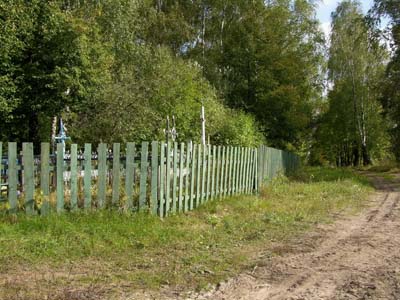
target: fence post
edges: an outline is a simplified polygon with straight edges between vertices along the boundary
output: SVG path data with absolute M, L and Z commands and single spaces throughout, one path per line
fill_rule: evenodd
M 133 208 L 133 200 L 134 184 L 135 162 L 134 163 L 135 157 L 135 143 L 129 142 L 127 144 L 126 155 L 126 159 L 125 180 L 125 190 L 127 199 L 125 200 L 127 201 L 126 206 L 129 211 Z
M 84 208 L 88 210 L 91 206 L 91 169 L 92 171 L 91 164 L 92 157 L 91 150 L 91 144 L 86 143 L 85 145 L 84 156 Z
M 34 212 L 34 172 L 33 143 L 23 143 L 23 166 L 24 174 L 23 172 L 24 179 L 25 205 L 25 209 L 27 214 L 32 215 Z
M 56 165 L 57 175 L 56 180 L 57 184 L 56 188 L 57 194 L 57 212 L 60 213 L 64 211 L 64 182 L 63 178 L 64 166 L 64 146 L 62 143 L 58 143 L 57 146 L 57 154 Z
M 120 186 L 120 144 L 118 143 L 114 143 L 113 146 L 113 155 L 112 180 L 112 203 L 113 205 L 118 204 L 120 195 L 120 190 L 119 192 Z
M 193 210 L 194 206 L 194 200 L 195 196 L 194 191 L 195 180 L 195 176 L 196 154 L 197 145 L 195 144 L 194 143 L 192 149 L 191 171 L 191 175 L 190 194 L 190 201 L 189 210 Z
M 41 143 L 41 156 L 40 160 L 41 164 L 40 169 L 40 187 L 43 194 L 44 201 L 43 201 L 41 209 L 41 214 L 45 216 L 48 212 L 50 208 L 49 197 L 50 192 L 49 185 L 50 181 L 49 172 L 49 162 L 50 148 L 50 144 L 48 143 Z
M 179 212 L 182 212 L 183 210 L 183 178 L 184 162 L 184 158 L 185 144 L 183 143 L 180 144 L 179 163 L 179 187 L 178 206 Z
M 71 195 L 71 210 L 76 210 L 78 207 L 77 198 L 78 186 L 77 155 L 77 144 L 72 144 L 71 147 L 70 165 L 70 169 Z
M 143 209 L 143 208 L 146 204 L 147 184 L 147 178 L 148 158 L 148 142 L 142 142 L 141 153 L 141 163 L 140 180 L 140 184 L 139 205 L 139 210 Z
M 158 157 L 158 150 L 159 144 L 157 141 L 153 141 L 151 146 L 152 150 L 152 155 L 151 162 L 152 168 L 151 175 L 152 173 L 151 186 L 151 192 L 150 207 L 152 214 L 156 215 L 157 214 L 158 206 L 157 194 L 158 188 L 158 164 L 159 166 Z
M 103 208 L 106 202 L 106 197 L 107 175 L 107 145 L 101 142 L 98 146 L 98 195 L 97 193 L 98 207 Z
M 160 198 L 159 205 L 159 215 L 161 218 L 164 217 L 164 203 L 165 203 L 164 199 L 165 193 L 164 194 L 165 184 L 165 142 L 161 142 L 160 153 L 160 176 L 159 183 L 160 181 L 159 200 Z

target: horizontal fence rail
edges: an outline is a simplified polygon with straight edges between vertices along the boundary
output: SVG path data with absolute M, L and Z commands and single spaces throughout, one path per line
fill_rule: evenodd
M 0 210 L 13 213 L 24 210 L 27 214 L 46 214 L 52 211 L 61 212 L 66 211 L 113 208 L 129 211 L 149 211 L 162 217 L 179 212 L 190 211 L 212 199 L 241 194 L 250 194 L 257 193 L 262 185 L 278 175 L 294 171 L 300 165 L 300 159 L 292 153 L 264 146 L 256 148 L 207 145 L 189 143 L 144 142 L 140 144 L 128 143 L 121 150 L 121 144 L 115 142 L 112 146 L 100 143 L 96 148 L 87 143 L 80 149 L 76 143 L 64 148 L 63 144 L 57 144 L 56 154 L 50 154 L 50 143 L 41 143 L 39 155 L 34 155 L 33 143 L 22 143 L 22 151 L 18 152 L 17 143 L 9 142 L 6 150 L 0 142 L 0 183 L 1 187 L 0 202 Z

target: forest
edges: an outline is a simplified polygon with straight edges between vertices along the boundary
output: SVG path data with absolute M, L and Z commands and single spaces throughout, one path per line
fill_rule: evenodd
M 73 143 L 121 142 L 163 140 L 166 116 L 176 116 L 177 141 L 201 141 L 200 109 L 205 105 L 207 138 L 211 144 L 241 146 L 266 145 L 296 152 L 310 163 L 343 166 L 367 165 L 387 159 L 400 160 L 400 7 L 399 0 L 376 0 L 368 14 L 364 15 L 359 1 L 343 0 L 332 14 L 331 37 L 325 36 L 316 17 L 317 0 L 198 0 L 1 0 L 0 5 L 0 140 L 38 143 L 50 141 L 54 117 L 62 117 Z

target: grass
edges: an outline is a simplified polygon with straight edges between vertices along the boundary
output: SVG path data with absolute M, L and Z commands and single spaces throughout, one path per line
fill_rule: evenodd
M 140 289 L 156 290 L 162 285 L 182 292 L 204 288 L 249 268 L 258 254 L 266 249 L 276 241 L 287 241 L 317 224 L 331 221 L 333 214 L 340 212 L 353 212 L 360 209 L 367 195 L 372 189 L 365 179 L 345 169 L 309 168 L 289 179 L 282 177 L 275 180 L 257 196 L 238 196 L 210 202 L 193 212 L 169 217 L 163 220 L 144 214 L 123 214 L 111 211 L 51 215 L 47 217 L 7 216 L 0 217 L 0 299 L 81 299 L 97 299 L 123 292 L 129 292 Z M 277 255 L 271 249 L 269 255 Z

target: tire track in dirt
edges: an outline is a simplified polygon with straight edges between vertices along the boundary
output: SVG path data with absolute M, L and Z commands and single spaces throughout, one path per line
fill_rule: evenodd
M 339 221 L 325 229 L 321 234 L 325 237 L 310 251 L 291 254 L 265 260 L 258 269 L 250 274 L 243 274 L 221 285 L 214 291 L 206 294 L 193 296 L 189 299 L 208 300 L 221 300 L 225 299 L 234 300 L 261 300 L 268 299 L 275 300 L 282 299 L 289 300 L 312 299 L 400 299 L 400 224 L 399 202 L 400 198 L 399 187 L 400 179 L 393 182 L 386 181 L 382 178 L 368 174 L 371 178 L 378 191 L 371 200 L 371 207 L 359 215 Z M 312 234 L 299 243 L 309 244 L 315 240 L 316 236 Z

